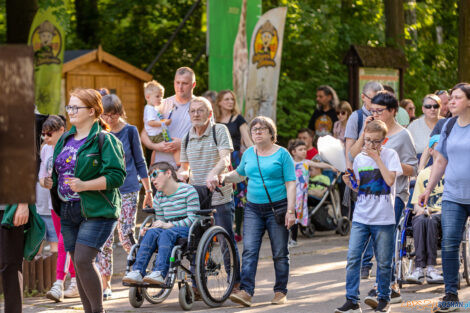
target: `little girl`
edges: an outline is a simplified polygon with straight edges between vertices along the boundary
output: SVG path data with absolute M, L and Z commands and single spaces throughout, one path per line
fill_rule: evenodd
M 316 162 L 306 159 L 307 153 L 307 147 L 305 142 L 299 139 L 293 139 L 289 141 L 288 150 L 291 154 L 294 160 L 295 171 L 296 175 L 296 200 L 295 207 L 297 219 L 295 225 L 291 229 L 291 238 L 289 241 L 289 247 L 297 246 L 298 223 L 299 223 L 303 226 L 308 226 L 308 185 L 310 173 L 308 168 L 331 169 L 336 172 L 336 169 L 327 163 L 320 162 Z

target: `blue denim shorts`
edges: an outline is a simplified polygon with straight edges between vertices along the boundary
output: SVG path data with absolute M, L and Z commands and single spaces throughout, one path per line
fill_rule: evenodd
M 58 239 L 53 222 L 52 217 L 51 215 L 40 215 L 45 224 L 46 230 L 46 241 L 51 242 L 58 242 Z
M 114 229 L 117 223 L 116 219 L 101 218 L 85 219 L 81 214 L 80 201 L 70 201 L 61 203 L 60 219 L 61 217 L 61 232 L 63 236 L 65 249 L 68 252 L 73 252 L 75 249 L 75 244 L 78 243 L 100 250 Z

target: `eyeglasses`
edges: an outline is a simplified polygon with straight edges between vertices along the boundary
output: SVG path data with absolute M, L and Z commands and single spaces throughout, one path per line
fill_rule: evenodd
M 251 129 L 251 133 L 263 133 L 269 128 L 267 127 L 256 127 Z
M 111 113 L 109 114 L 101 114 L 101 116 L 109 119 L 115 119 L 119 117 L 121 115 L 117 113 Z
M 40 134 L 44 137 L 47 136 L 48 137 L 52 137 L 53 133 L 54 132 L 42 132 L 42 134 Z
M 372 100 L 372 98 L 367 95 L 368 94 L 362 93 L 367 99 Z
M 372 140 L 368 138 L 365 138 L 364 141 L 367 144 L 378 145 L 382 143 L 383 142 L 383 138 L 382 140 Z
M 387 109 L 383 108 L 385 109 L 370 110 L 370 112 L 373 116 L 375 114 L 379 115 L 383 115 L 381 114 Z
M 195 110 L 191 110 L 190 109 L 189 114 L 193 116 L 197 114 L 197 115 L 201 115 L 207 111 L 206 109 L 199 109 Z
M 89 108 L 85 106 L 81 107 L 77 106 L 71 106 L 67 105 L 65 108 L 67 112 L 67 113 L 71 114 L 75 114 L 77 113 L 79 109 L 89 109 Z
M 439 109 L 440 107 L 440 105 L 438 104 L 423 104 L 423 108 L 427 109 L 431 109 L 431 108 L 435 109 Z
M 151 179 L 156 179 L 158 177 L 159 173 L 163 173 L 167 171 L 165 170 L 156 170 L 154 171 L 149 175 Z
M 337 115 L 347 115 L 347 112 L 345 111 L 340 111 L 342 112 L 337 112 Z

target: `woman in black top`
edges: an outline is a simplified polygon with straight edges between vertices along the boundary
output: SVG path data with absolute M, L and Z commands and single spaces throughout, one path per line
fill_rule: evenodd
M 218 94 L 214 111 L 216 122 L 225 124 L 229 130 L 233 144 L 234 150 L 231 156 L 231 160 L 233 169 L 236 169 L 241 159 L 241 146 L 242 142 L 246 148 L 253 145 L 249 132 L 247 123 L 241 114 L 237 104 L 234 92 L 230 90 L 221 90 Z M 246 201 L 246 184 L 243 182 L 237 184 L 234 193 L 235 205 L 236 209 L 235 214 L 235 222 L 236 226 L 235 233 L 235 237 L 237 241 L 241 241 L 241 226 L 243 218 L 243 208 Z

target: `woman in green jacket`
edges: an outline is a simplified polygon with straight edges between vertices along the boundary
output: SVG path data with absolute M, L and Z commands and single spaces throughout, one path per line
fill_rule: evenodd
M 102 286 L 100 276 L 94 264 L 96 256 L 109 236 L 114 230 L 121 206 L 121 196 L 118 188 L 123 184 L 126 174 L 123 150 L 121 143 L 114 135 L 102 131 L 110 128 L 99 118 L 103 111 L 100 93 L 92 89 L 76 89 L 71 94 L 69 105 L 65 107 L 72 125 L 71 130 L 63 135 L 55 146 L 53 160 L 53 186 L 51 190 L 51 195 L 54 209 L 61 219 L 61 231 L 63 235 L 65 250 L 71 253 L 76 271 L 77 284 L 84 309 L 86 313 L 103 312 L 102 293 Z

